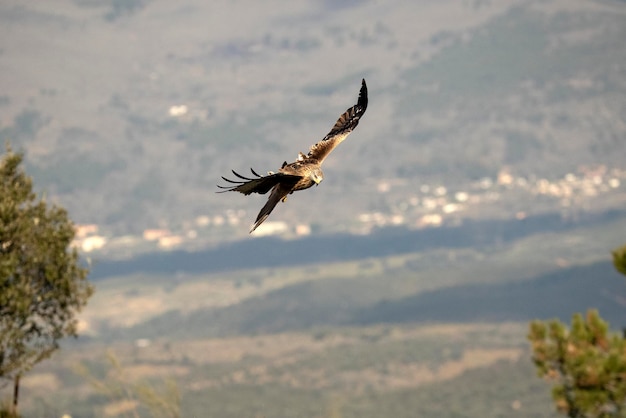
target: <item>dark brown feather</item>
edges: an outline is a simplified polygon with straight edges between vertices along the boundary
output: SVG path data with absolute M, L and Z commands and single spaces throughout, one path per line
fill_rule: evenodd
M 256 229 L 266 220 L 273 210 L 278 203 L 288 195 L 291 191 L 290 187 L 286 188 L 281 184 L 280 184 L 274 188 L 267 201 L 260 211 L 256 219 L 255 223 L 250 230 L 250 234 Z
M 218 185 L 218 187 L 225 190 L 218 191 L 217 193 L 222 193 L 232 191 L 240 192 L 245 195 L 249 195 L 252 193 L 266 194 L 270 190 L 277 184 L 293 185 L 297 184 L 302 177 L 298 175 L 287 174 L 279 172 L 265 176 L 261 176 L 251 169 L 251 172 L 258 177 L 256 178 L 248 178 L 243 176 L 232 170 L 233 174 L 244 181 L 231 180 L 222 176 L 222 179 L 227 182 L 235 184 L 235 186 L 224 186 Z
M 368 93 L 366 84 L 363 78 L 361 88 L 357 104 L 346 110 L 339 118 L 329 133 L 319 142 L 313 145 L 306 157 L 311 159 L 315 159 L 321 164 L 331 151 L 349 135 L 356 127 L 367 108 L 368 102 Z

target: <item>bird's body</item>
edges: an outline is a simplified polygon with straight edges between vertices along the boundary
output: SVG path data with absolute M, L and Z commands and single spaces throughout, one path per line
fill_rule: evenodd
M 301 161 L 297 161 L 284 165 L 279 170 L 279 172 L 288 175 L 296 175 L 302 177 L 293 188 L 291 192 L 295 191 L 308 189 L 314 185 L 321 183 L 323 179 L 323 173 L 320 167 L 319 161 L 315 159 L 305 159 Z
M 225 181 L 235 184 L 234 186 L 217 186 L 227 191 L 236 191 L 248 195 L 252 193 L 264 194 L 271 190 L 268 200 L 259 213 L 255 222 L 250 232 L 252 232 L 265 220 L 280 201 L 285 201 L 288 195 L 296 191 L 308 189 L 314 185 L 319 185 L 323 179 L 323 173 L 321 169 L 321 165 L 328 154 L 352 132 L 367 108 L 368 100 L 366 83 L 363 79 L 357 104 L 350 108 L 341 115 L 331 130 L 322 140 L 311 147 L 308 154 L 299 153 L 297 160 L 291 163 L 284 162 L 276 174 L 271 172 L 265 176 L 261 176 L 251 169 L 251 171 L 255 178 L 248 178 L 240 175 L 233 170 L 233 174 L 241 180 L 232 180 L 222 177 Z

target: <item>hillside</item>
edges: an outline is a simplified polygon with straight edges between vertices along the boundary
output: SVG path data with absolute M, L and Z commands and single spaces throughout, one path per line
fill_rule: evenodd
M 177 272 L 134 270 L 115 276 L 101 276 L 96 283 L 97 291 L 82 316 L 82 335 L 78 341 L 68 341 L 54 358 L 41 364 L 23 379 L 24 410 L 28 416 L 64 415 L 87 417 L 126 412 L 135 405 L 122 395 L 110 395 L 87 383 L 91 378 L 109 384 L 149 384 L 162 389 L 173 382 L 182 395 L 181 406 L 184 416 L 236 417 L 260 414 L 267 416 L 373 417 L 386 416 L 500 417 L 504 416 L 547 417 L 552 410 L 548 386 L 534 375 L 525 336 L 529 319 L 559 317 L 567 320 L 574 313 L 596 306 L 615 328 L 622 327 L 626 282 L 612 268 L 605 250 L 623 239 L 624 216 L 557 231 L 546 231 L 497 242 L 492 235 L 483 235 L 484 245 L 422 248 L 417 252 L 310 264 L 263 266 L 197 271 L 171 257 L 169 261 Z M 119 367 L 106 360 L 106 352 L 117 355 Z
M 107 235 L 121 235 L 158 227 L 179 229 L 199 216 L 224 216 L 231 209 L 246 223 L 254 216 L 263 199 L 213 194 L 220 175 L 252 166 L 258 171 L 274 170 L 323 136 L 339 114 L 355 101 L 361 76 L 368 79 L 371 105 L 357 132 L 327 160 L 324 187 L 295 197 L 275 213 L 277 219 L 320 226 L 328 233 L 354 222 L 355 211 L 393 213 L 422 185 L 444 185 L 458 191 L 479 178 L 493 178 L 505 167 L 517 176 L 557 179 L 591 165 L 622 168 L 626 126 L 624 20 L 626 9 L 622 1 L 458 2 L 350 2 L 340 7 L 330 3 L 291 2 L 289 6 L 271 7 L 248 1 L 218 4 L 202 2 L 56 0 L 37 4 L 8 1 L 0 5 L 0 64 L 3 68 L 0 127 L 0 138 L 26 150 L 29 170 L 42 190 L 68 208 L 78 223 L 97 223 Z M 232 229 L 212 225 L 213 236 L 245 235 L 245 226 Z M 496 210 L 509 212 L 517 198 L 496 206 Z M 381 181 L 389 185 L 380 192 Z

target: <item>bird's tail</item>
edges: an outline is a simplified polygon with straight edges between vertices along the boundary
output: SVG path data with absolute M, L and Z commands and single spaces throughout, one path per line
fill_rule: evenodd
M 251 234 L 259 226 L 264 222 L 273 210 L 280 200 L 284 198 L 287 194 L 281 193 L 278 189 L 272 190 L 272 192 L 266 203 L 262 208 L 259 213 L 255 222 L 250 231 Z

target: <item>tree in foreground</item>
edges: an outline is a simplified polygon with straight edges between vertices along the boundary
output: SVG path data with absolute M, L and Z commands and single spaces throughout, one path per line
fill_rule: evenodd
M 556 319 L 548 322 L 534 321 L 530 324 L 529 340 L 532 346 L 533 360 L 539 375 L 555 381 L 552 393 L 557 409 L 571 418 L 591 418 L 626 417 L 626 340 L 624 335 L 609 332 L 609 327 L 596 310 L 589 310 L 585 318 L 580 313 L 573 316 L 571 329 Z M 626 246 L 613 252 L 615 268 L 626 275 Z
M 21 167 L 23 156 L 19 153 L 14 153 L 8 145 L 5 154 L 0 160 L 0 378 L 14 380 L 13 414 L 16 412 L 20 377 L 37 363 L 49 357 L 59 346 L 59 340 L 67 336 L 77 336 L 77 315 L 94 290 L 86 279 L 88 271 L 80 265 L 77 251 L 69 246 L 75 235 L 74 226 L 64 209 L 54 205 L 48 205 L 44 199 L 36 197 L 33 191 L 32 179 L 26 175 Z

